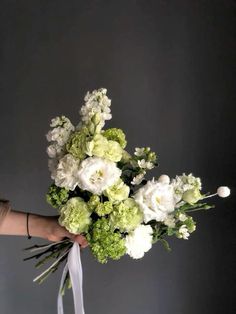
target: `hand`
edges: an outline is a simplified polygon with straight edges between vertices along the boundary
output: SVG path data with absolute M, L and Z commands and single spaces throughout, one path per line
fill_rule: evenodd
M 63 240 L 64 238 L 68 238 L 75 242 L 79 243 L 82 248 L 88 247 L 88 243 L 86 239 L 83 235 L 76 235 L 71 233 L 63 227 L 58 223 L 58 216 L 43 216 L 37 217 L 29 215 L 29 221 L 32 232 L 30 233 L 33 235 L 39 236 L 53 242 L 55 242 Z M 34 234 L 37 229 L 38 229 L 38 234 Z M 33 221 L 36 219 L 38 221 Z M 36 228 L 36 224 L 37 222 L 37 226 Z

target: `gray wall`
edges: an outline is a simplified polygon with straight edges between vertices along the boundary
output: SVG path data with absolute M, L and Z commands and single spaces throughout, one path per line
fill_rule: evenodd
M 44 195 L 50 182 L 47 164 L 45 135 L 51 118 L 62 113 L 71 118 L 75 124 L 78 120 L 78 111 L 83 102 L 85 91 L 100 87 L 107 87 L 112 100 L 113 121 L 108 124 L 125 129 L 131 152 L 135 146 L 149 145 L 160 155 L 160 165 L 154 175 L 167 173 L 171 176 L 191 171 L 202 178 L 205 191 L 215 191 L 218 185 L 229 185 L 233 192 L 232 198 L 214 201 L 218 206 L 210 212 L 194 214 L 198 223 L 197 230 L 187 242 L 171 238 L 172 253 L 168 253 L 158 244 L 141 260 L 135 261 L 125 257 L 118 262 L 111 262 L 104 266 L 95 262 L 88 249 L 83 252 L 85 314 L 223 314 L 235 313 L 234 288 L 235 270 L 233 246 L 235 222 L 235 145 L 234 141 L 235 103 L 234 83 L 235 65 L 235 27 L 236 7 L 234 1 L 168 1 L 162 0 L 154 1 L 28 1 L 0 0 L 1 43 L 0 94 L 1 117 L 0 130 L 1 149 L 0 154 L 0 194 L 10 199 L 15 209 L 51 215 L 56 213 L 45 202 Z M 24 262 L 22 248 L 41 241 L 37 239 L 28 240 L 20 237 L 0 237 L 0 314 L 56 314 L 56 299 L 60 276 L 59 271 L 41 286 L 32 283 L 32 278 L 38 274 L 33 262 Z M 73 313 L 72 301 L 70 292 L 65 299 L 67 313 Z

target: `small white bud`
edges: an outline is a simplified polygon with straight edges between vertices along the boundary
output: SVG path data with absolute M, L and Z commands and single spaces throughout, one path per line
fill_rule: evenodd
M 165 184 L 169 184 L 170 183 L 170 179 L 168 175 L 161 175 L 158 180 L 158 182 L 165 183 Z
M 224 198 L 229 196 L 230 194 L 230 189 L 226 186 L 222 186 L 218 188 L 217 191 L 218 196 Z

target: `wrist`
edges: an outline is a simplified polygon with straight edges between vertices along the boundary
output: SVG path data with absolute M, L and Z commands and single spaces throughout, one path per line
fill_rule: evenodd
M 52 221 L 51 217 L 48 217 L 34 214 L 30 214 L 28 218 L 28 225 L 29 235 L 34 237 L 38 237 L 46 239 L 48 239 L 52 233 Z

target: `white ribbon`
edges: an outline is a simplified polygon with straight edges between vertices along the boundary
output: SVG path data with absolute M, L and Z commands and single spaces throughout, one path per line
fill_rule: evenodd
M 58 307 L 58 314 L 64 314 L 63 306 L 63 302 L 61 292 L 66 275 L 69 269 L 69 271 L 72 288 L 73 293 L 74 305 L 75 314 L 85 314 L 83 300 L 82 279 L 82 267 L 80 255 L 80 249 L 79 244 L 75 242 L 69 253 L 66 265 L 65 266 L 62 275 L 58 297 L 57 303 Z

